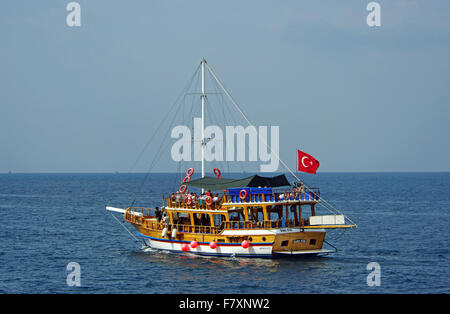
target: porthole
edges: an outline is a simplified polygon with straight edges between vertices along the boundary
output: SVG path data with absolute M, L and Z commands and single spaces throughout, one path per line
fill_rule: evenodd
M 311 245 L 315 245 L 316 243 L 316 239 L 310 239 L 309 245 L 310 244 Z
M 266 238 L 264 237 L 262 237 L 262 241 L 265 242 L 266 240 Z
M 250 237 L 247 239 L 251 242 L 253 240 L 252 237 Z

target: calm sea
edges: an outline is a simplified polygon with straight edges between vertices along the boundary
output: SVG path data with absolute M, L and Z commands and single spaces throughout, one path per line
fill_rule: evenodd
M 159 206 L 163 192 L 178 188 L 175 183 L 180 176 L 171 174 L 151 174 L 144 180 L 145 174 L 0 174 L 0 293 L 450 293 L 450 173 L 322 173 L 303 177 L 307 185 L 320 187 L 322 196 L 342 211 L 358 224 L 358 229 L 330 232 L 326 239 L 339 249 L 337 253 L 324 257 L 293 259 L 211 258 L 143 250 L 141 242 L 137 242 L 105 209 L 106 204 L 119 207 L 129 206 L 134 198 L 137 205 Z M 81 287 L 69 287 L 65 281 L 69 273 L 65 267 L 71 262 L 79 263 L 81 270 Z M 368 286 L 366 279 L 370 272 L 366 266 L 372 262 L 379 263 L 381 271 L 381 286 Z

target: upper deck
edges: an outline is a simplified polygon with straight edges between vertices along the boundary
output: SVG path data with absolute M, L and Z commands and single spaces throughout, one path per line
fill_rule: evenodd
M 171 197 L 165 198 L 165 207 L 169 209 L 174 208 L 181 209 L 179 208 L 202 210 L 225 210 L 230 207 L 250 205 L 256 206 L 261 205 L 310 204 L 315 204 L 320 203 L 320 190 L 317 188 L 310 188 L 306 191 L 300 191 L 296 189 L 290 189 L 256 188 L 231 188 L 223 191 L 223 193 L 209 196 L 204 195 L 173 193 Z
M 203 195 L 174 193 L 169 197 L 164 199 L 164 204 L 162 210 L 162 216 L 158 219 L 158 215 L 154 209 L 134 208 L 128 208 L 125 215 L 126 220 L 152 230 L 159 230 L 167 226 L 171 226 L 181 232 L 196 233 L 213 233 L 217 234 L 226 229 L 274 229 L 288 227 L 299 227 L 304 229 L 313 228 L 346 228 L 354 226 L 345 224 L 344 216 L 333 215 L 329 216 L 316 216 L 315 207 L 320 201 L 320 189 L 309 189 L 305 192 L 298 189 L 280 190 L 269 188 L 231 188 L 226 190 L 220 195 Z M 311 217 L 305 217 L 301 205 L 311 205 Z M 163 222 L 158 221 L 163 215 L 170 220 Z M 151 211 L 155 211 L 152 215 Z

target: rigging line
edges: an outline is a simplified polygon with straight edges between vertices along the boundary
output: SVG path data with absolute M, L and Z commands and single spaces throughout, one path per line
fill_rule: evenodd
M 165 141 L 164 138 L 166 138 L 170 132 L 175 120 L 176 120 L 178 114 L 180 110 L 180 108 L 178 108 L 178 110 L 174 115 L 169 125 L 166 134 L 165 132 L 165 136 L 163 136 L 159 147 L 157 151 L 157 153 L 152 161 L 151 165 L 150 166 L 149 171 L 154 167 L 160 156 L 163 152 L 164 150 L 161 148 L 166 148 L 170 143 L 170 141 Z M 163 147 L 163 146 L 165 142 L 166 146 Z
M 150 144 L 156 136 L 159 130 L 177 104 L 181 97 L 185 95 L 185 92 L 189 87 L 194 79 L 198 74 L 200 68 L 200 64 L 199 64 L 196 70 L 186 86 L 178 96 L 175 101 L 172 105 L 170 109 L 165 116 L 160 122 L 156 130 L 151 137 L 147 142 L 130 169 L 128 172 L 131 172 L 132 170 L 136 165 L 142 157 L 143 154 L 147 149 Z
M 177 112 L 174 116 L 170 124 L 169 125 L 167 132 L 166 131 L 165 136 L 162 137 L 162 140 L 159 146 L 156 154 L 153 159 L 147 172 L 148 174 L 151 170 L 156 164 L 164 150 L 163 148 L 166 148 L 170 143 L 169 141 L 165 141 L 164 138 L 166 138 L 168 135 L 174 122 L 179 111 L 177 111 Z M 165 144 L 166 144 L 166 146 L 162 146 Z
M 185 176 L 182 171 L 182 170 L 186 164 L 187 165 L 189 164 L 183 160 L 185 159 L 182 159 L 179 163 L 178 161 L 177 171 L 179 180 L 175 182 L 174 182 L 173 186 L 174 186 L 176 190 L 176 186 L 180 183 L 177 182 L 182 182 Z M 189 112 L 186 118 L 189 118 L 189 122 L 188 126 L 189 130 L 193 130 L 193 116 L 194 100 L 195 98 L 193 97 L 190 103 L 190 107 Z M 198 77 L 196 83 L 194 86 L 198 85 L 199 78 L 198 80 Z M 190 143 L 192 143 L 192 138 L 193 134 L 191 134 Z M 186 108 L 187 107 L 189 105 L 185 104 Z
M 336 251 L 331 253 L 336 253 L 338 250 L 336 246 L 335 248 L 335 246 L 331 244 L 327 241 L 324 239 L 325 244 L 326 243 L 335 249 L 335 250 Z
M 254 128 L 255 132 L 259 136 L 258 130 L 257 129 L 249 120 L 238 104 L 236 103 L 229 92 L 228 92 L 220 81 L 215 74 L 213 70 L 209 67 L 208 63 L 205 63 L 209 72 L 217 82 L 221 88 L 225 93 L 236 108 L 241 114 L 244 118 L 250 127 Z M 267 143 L 263 143 L 275 156 L 282 164 L 298 181 L 300 180 L 290 168 L 284 162 L 271 148 Z
M 227 121 L 225 113 L 225 107 L 223 95 L 221 94 L 219 98 L 220 98 L 220 101 L 219 101 L 222 108 L 222 116 L 223 116 L 225 121 L 224 122 L 224 126 L 226 130 L 226 126 L 225 125 Z M 226 163 L 227 169 L 227 173 L 230 173 L 230 167 L 229 162 L 226 157 L 225 159 L 224 157 Z
M 145 176 L 140 185 L 138 190 L 138 194 L 140 192 L 145 182 L 150 174 L 151 169 L 155 166 L 156 162 L 159 158 L 162 153 L 162 147 L 164 143 L 164 138 L 168 136 L 168 132 L 169 133 L 172 126 L 180 111 L 180 106 L 178 106 L 178 108 L 173 117 L 170 123 L 167 131 L 164 136 L 163 136 L 160 144 L 156 154 L 155 154 L 150 166 L 147 171 Z M 134 198 L 132 202 L 130 207 L 132 207 L 134 204 L 136 200 L 136 193 L 134 193 Z M 169 143 L 168 140 L 167 143 Z
M 113 215 L 115 214 L 110 213 L 113 218 L 129 233 L 137 242 L 140 242 L 139 239 L 137 239 L 135 235 L 134 236 L 125 225 L 117 219 L 118 218 Z
M 225 107 L 230 116 L 232 121 L 235 126 L 237 125 L 237 122 L 232 111 L 230 110 L 229 106 L 226 106 L 225 103 L 223 95 L 221 93 L 221 97 L 223 108 L 224 116 L 226 121 L 228 122 L 227 116 L 225 113 L 225 109 L 224 109 Z M 239 166 L 241 170 L 241 172 L 244 172 L 244 165 L 243 167 L 242 163 L 238 163 Z M 227 164 L 227 165 L 229 169 L 228 161 Z M 219 87 L 220 90 L 220 86 L 216 85 Z M 215 83 L 217 84 L 217 82 Z
M 348 229 L 346 228 L 342 230 L 344 231 L 335 238 L 332 238 L 330 239 L 329 235 L 327 233 L 327 238 L 329 239 L 334 241 L 339 239 L 340 238 L 346 233 Z
M 231 118 L 234 122 L 235 127 L 237 124 L 232 113 L 229 108 L 225 104 L 225 100 L 223 94 L 224 93 L 220 93 L 219 100 L 219 102 L 221 106 L 222 111 L 222 115 L 224 118 L 223 126 L 226 132 L 226 124 L 228 124 L 228 121 L 227 116 L 225 112 L 225 108 L 227 109 L 230 114 Z M 218 85 L 216 81 L 212 81 L 216 84 L 213 85 L 216 93 L 221 91 L 221 89 Z M 224 159 L 226 163 L 228 173 L 230 173 L 230 164 L 226 157 Z M 244 172 L 244 168 L 242 164 L 243 163 L 238 163 L 241 169 L 241 172 Z
M 257 135 L 258 135 L 258 131 L 256 127 L 251 123 L 243 111 L 233 98 L 231 95 L 225 88 L 221 82 L 217 77 L 214 72 L 211 68 L 208 63 L 204 62 L 208 70 L 213 77 L 224 92 L 236 108 L 241 114 L 244 118 L 248 124 L 250 126 L 254 128 Z M 300 180 L 285 162 L 279 157 L 277 153 L 275 153 L 267 143 L 263 143 L 275 156 L 297 181 L 301 181 Z M 335 208 L 329 203 L 321 197 L 321 201 L 322 199 L 326 204 L 330 206 L 337 212 L 342 214 L 351 222 L 356 225 L 352 220 Z
M 189 108 L 190 108 L 188 116 L 185 118 L 189 118 L 188 128 L 193 131 L 193 118 L 194 120 L 193 113 L 194 105 L 197 98 L 195 97 L 191 97 L 190 106 L 191 107 L 189 107 L 187 102 L 185 100 L 185 102 L 184 106 Z M 183 158 L 178 164 L 177 168 L 177 172 L 179 176 L 179 182 L 182 182 L 185 176 L 182 172 L 181 170 L 185 164 L 188 165 L 188 163 L 183 161 L 185 160 Z M 196 78 L 195 82 L 191 86 L 192 90 L 199 90 L 198 86 L 200 85 L 200 75 L 197 75 Z M 193 142 L 193 134 L 192 132 L 190 141 Z M 173 186 L 175 187 L 178 185 L 178 181 L 176 181 Z M 183 106 L 183 114 L 185 113 L 184 109 L 185 109 Z M 186 120 L 183 115 L 183 121 L 185 121 Z M 188 93 L 186 93 L 185 98 L 186 99 L 186 97 Z
M 208 113 L 211 113 L 212 121 L 216 123 L 218 125 L 220 125 L 220 121 L 217 118 L 214 112 L 214 106 L 208 107 L 212 109 L 208 110 Z M 219 167 L 222 167 L 224 161 L 222 160 L 221 161 L 217 160 L 216 160 Z M 223 148 L 223 145 L 224 143 L 223 136 L 222 134 L 222 139 L 220 144 L 221 144 Z M 206 99 L 206 103 L 209 104 L 211 104 L 208 99 Z M 223 159 L 223 150 L 222 152 L 222 157 Z M 216 138 L 214 140 L 218 141 Z

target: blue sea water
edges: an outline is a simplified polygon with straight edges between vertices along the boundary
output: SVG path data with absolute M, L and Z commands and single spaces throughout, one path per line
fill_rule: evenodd
M 337 253 L 324 257 L 294 259 L 210 258 L 145 250 L 105 209 L 106 204 L 126 208 L 136 198 L 136 205 L 157 206 L 161 204 L 162 194 L 177 187 L 173 184 L 180 178 L 173 174 L 151 174 L 144 180 L 145 174 L 0 174 L 0 293 L 270 293 L 450 293 L 450 287 L 450 173 L 321 173 L 315 176 L 308 175 L 303 178 L 309 185 L 321 187 L 321 195 L 358 224 L 358 229 L 330 232 L 327 236 L 328 241 L 339 249 Z M 72 261 L 81 266 L 81 287 L 69 287 L 66 282 L 69 272 L 66 267 Z M 368 286 L 367 277 L 371 271 L 366 268 L 371 261 L 380 264 L 381 276 L 380 286 Z

